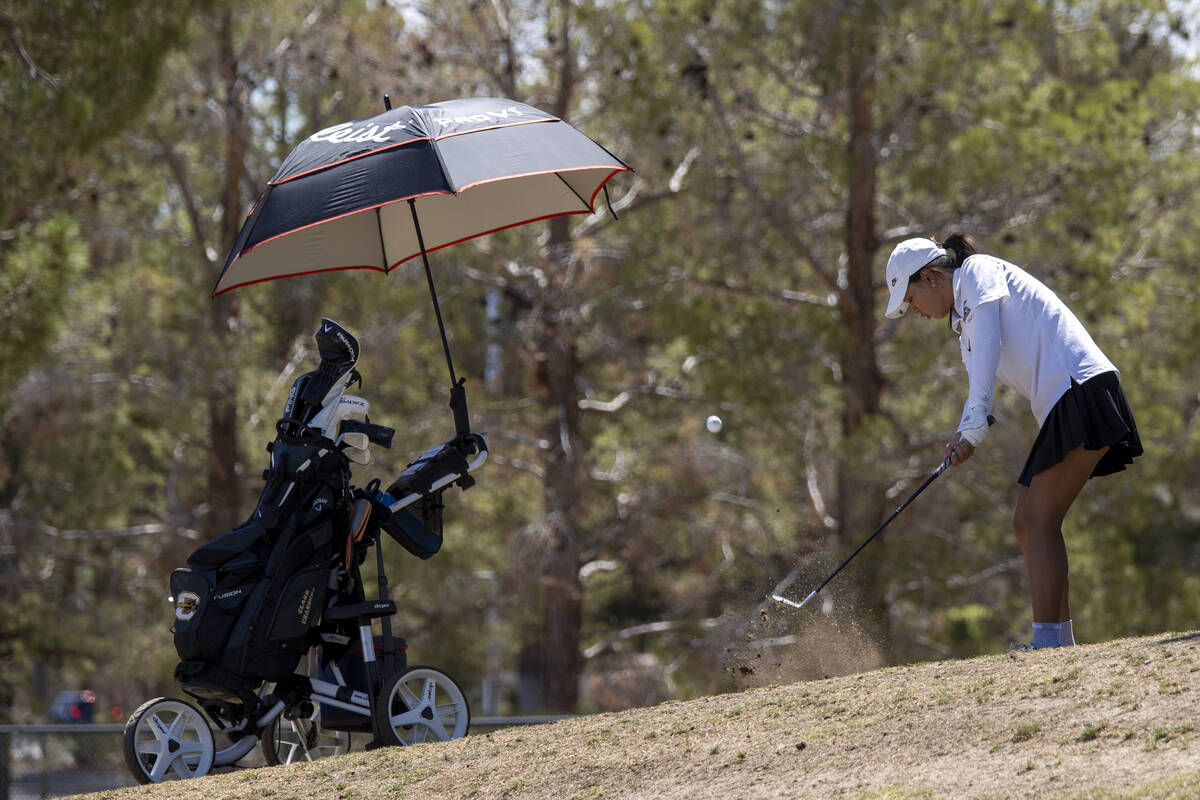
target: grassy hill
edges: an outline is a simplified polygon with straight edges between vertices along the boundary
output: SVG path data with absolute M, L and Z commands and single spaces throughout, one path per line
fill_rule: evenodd
M 238 771 L 197 780 L 106 792 L 97 797 L 191 800 L 358 798 L 844 798 L 1196 798 L 1200 790 L 1200 632 L 1127 639 L 1072 648 L 889 668 L 855 675 L 780 686 L 472 736 L 451 743 L 387 749 L 288 767 Z

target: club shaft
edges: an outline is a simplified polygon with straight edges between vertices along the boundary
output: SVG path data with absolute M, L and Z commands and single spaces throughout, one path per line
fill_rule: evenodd
M 944 460 L 921 484 L 847 559 L 799 604 L 789 600 L 777 594 L 773 595 L 773 599 L 793 607 L 800 608 L 819 592 L 877 536 L 926 488 L 939 476 L 951 466 L 951 457 L 947 456 Z M 989 414 L 986 419 L 989 427 L 995 423 L 995 418 Z
M 801 603 L 801 606 L 819 592 L 898 516 L 909 504 L 943 472 L 948 468 L 950 462 L 948 458 L 928 476 L 922 483 L 860 546 Z

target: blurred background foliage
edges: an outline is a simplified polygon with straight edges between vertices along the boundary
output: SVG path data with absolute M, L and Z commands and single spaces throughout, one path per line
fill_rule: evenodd
M 509 96 L 561 115 L 636 167 L 611 185 L 616 212 L 511 230 L 433 255 L 458 371 L 467 377 L 475 429 L 486 432 L 494 455 L 471 492 L 450 496 L 445 550 L 425 563 L 388 547 L 391 584 L 411 662 L 443 666 L 465 686 L 477 713 L 608 709 L 894 663 L 995 652 L 1025 633 L 1029 620 L 1023 563 L 1009 529 L 1017 475 L 1036 430 L 1026 402 L 1001 389 L 992 434 L 972 462 L 944 477 L 812 605 L 797 615 L 765 601 L 774 590 L 806 595 L 939 462 L 966 390 L 955 337 L 939 323 L 883 320 L 882 266 L 895 241 L 972 230 L 986 250 L 1025 266 L 1066 299 L 1120 369 L 1147 451 L 1129 472 L 1090 483 L 1066 523 L 1079 640 L 1194 628 L 1200 605 L 1200 525 L 1196 266 L 1200 257 L 1194 14 L 1159 0 L 800 0 L 441 0 L 179 0 L 46 3 L 18 0 L 0 12 L 0 112 L 8 139 L 0 198 L 0 719 L 19 722 L 42 716 L 47 691 L 84 685 L 126 710 L 173 687 L 166 579 L 194 547 L 240 521 L 253 507 L 269 441 L 292 379 L 316 364 L 311 332 L 328 315 L 357 333 L 373 420 L 397 427 L 396 445 L 355 477 L 387 479 L 453 432 L 439 341 L 420 270 L 310 276 L 209 296 L 234 233 L 281 158 L 309 132 L 397 105 L 476 95 Z M 714 412 L 726 423 L 716 436 L 702 426 Z

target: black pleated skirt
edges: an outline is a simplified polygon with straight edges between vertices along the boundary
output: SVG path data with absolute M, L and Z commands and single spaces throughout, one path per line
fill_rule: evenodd
M 1067 454 L 1078 447 L 1095 450 L 1109 448 L 1093 470 L 1092 478 L 1123 471 L 1143 450 L 1133 415 L 1115 372 L 1105 372 L 1079 384 L 1073 380 L 1070 388 L 1057 402 L 1047 417 L 1032 447 L 1018 481 L 1021 485 L 1029 486 L 1034 476 L 1064 460 Z

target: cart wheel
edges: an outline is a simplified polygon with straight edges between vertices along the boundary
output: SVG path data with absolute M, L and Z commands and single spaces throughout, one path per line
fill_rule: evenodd
M 468 703 L 461 689 L 450 676 L 435 668 L 415 666 L 385 680 L 375 708 L 379 729 L 385 742 L 395 745 L 410 745 L 434 740 L 447 741 L 465 736 L 469 728 L 470 712 Z
M 351 747 L 350 732 L 325 729 L 322 725 L 321 706 L 310 697 L 306 703 L 312 710 L 295 718 L 277 717 L 261 734 L 260 749 L 267 765 L 289 764 L 300 761 L 310 761 L 330 756 L 348 753 Z M 311 648 L 297 668 L 295 673 L 311 678 L 320 678 L 321 646 Z M 269 684 L 267 690 L 274 690 L 274 684 Z
M 185 779 L 205 776 L 212 769 L 214 754 L 214 736 L 208 722 L 202 713 L 189 703 L 171 698 L 160 697 L 146 702 L 131 715 L 126 724 L 123 737 L 123 747 L 126 763 L 138 783 L 156 783 L 170 779 Z
M 350 734 L 345 731 L 323 729 L 321 725 L 321 712 L 319 704 L 315 704 L 312 714 L 292 719 L 277 717 L 263 733 L 260 745 L 264 759 L 268 765 L 289 764 L 300 761 L 310 761 L 330 756 L 347 754 L 351 747 Z

